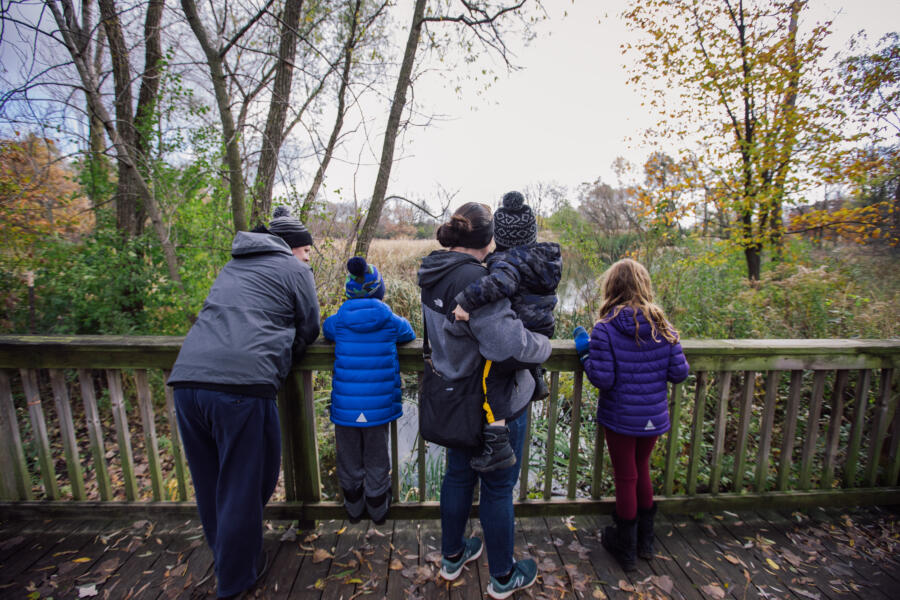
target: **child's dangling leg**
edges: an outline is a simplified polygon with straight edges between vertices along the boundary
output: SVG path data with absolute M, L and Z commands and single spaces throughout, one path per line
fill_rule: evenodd
M 532 397 L 532 401 L 541 400 L 548 398 L 550 394 L 549 389 L 545 381 L 544 376 L 545 369 L 539 366 L 531 370 L 532 375 L 535 380 L 535 389 Z
M 507 373 L 500 369 L 492 369 L 493 361 L 486 361 L 482 381 L 485 397 L 484 407 L 486 416 L 486 423 L 483 429 L 484 442 L 481 453 L 471 459 L 470 465 L 473 470 L 484 473 L 507 468 L 514 466 L 516 462 L 515 454 L 509 442 L 509 432 L 505 420 L 508 410 L 509 390 L 506 384 L 509 377 L 515 377 L 515 372 Z
M 365 473 L 363 459 L 363 442 L 360 428 L 335 425 L 335 443 L 336 465 L 338 481 L 342 489 L 345 509 L 351 523 L 359 522 L 366 511 L 364 483 Z

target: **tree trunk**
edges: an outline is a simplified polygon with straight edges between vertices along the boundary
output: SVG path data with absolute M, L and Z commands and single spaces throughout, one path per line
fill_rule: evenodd
M 797 135 L 797 123 L 796 104 L 798 95 L 800 74 L 800 64 L 796 51 L 796 42 L 798 26 L 798 18 L 802 3 L 798 0 L 793 1 L 791 7 L 787 44 L 789 74 L 787 87 L 782 105 L 782 118 L 784 125 L 781 130 L 782 140 L 776 159 L 776 169 L 773 183 L 771 211 L 769 221 L 769 238 L 775 252 L 775 257 L 779 259 L 783 256 L 783 222 L 782 212 L 788 171 Z
M 244 182 L 239 144 L 227 90 L 222 58 L 219 53 L 212 45 L 198 14 L 194 0 L 180 0 L 187 20 L 205 54 L 210 71 L 217 106 L 221 120 L 226 151 L 226 160 L 232 204 L 233 223 L 235 231 L 247 230 L 247 222 L 244 195 Z
M 116 126 L 121 143 L 128 149 L 128 154 L 138 162 L 140 158 L 136 153 L 136 133 L 134 125 L 133 100 L 131 89 L 131 76 L 128 51 L 122 30 L 114 0 L 98 0 L 100 12 L 108 43 L 114 79 Z M 118 167 L 118 183 L 114 201 L 116 209 L 116 224 L 120 232 L 126 239 L 135 237 L 141 234 L 143 229 L 143 220 L 139 218 L 143 210 L 139 187 L 134 179 L 137 163 L 129 165 L 119 160 Z
M 344 62 L 338 94 L 338 102 L 337 113 L 334 125 L 325 148 L 322 160 L 314 177 L 313 182 L 304 200 L 301 210 L 301 220 L 305 220 L 314 202 L 323 181 L 339 136 L 343 126 L 346 108 L 346 93 L 349 86 L 353 52 L 356 44 L 356 32 L 359 20 L 361 5 L 361 0 L 357 0 L 354 7 L 348 37 L 344 49 Z
M 753 246 L 745 247 L 745 256 L 748 272 L 748 277 L 751 282 L 758 282 L 761 275 L 761 260 L 760 247 L 755 245 Z
M 404 55 L 399 74 L 385 132 L 382 152 L 377 176 L 368 212 L 357 241 L 355 255 L 366 256 L 384 206 L 386 193 L 393 161 L 396 140 L 409 86 L 416 53 L 421 33 L 426 0 L 416 0 L 415 6 Z
M 277 68 L 274 80 L 269 111 L 262 141 L 261 155 L 254 186 L 254 196 L 250 219 L 252 224 L 266 219 L 270 212 L 273 187 L 280 149 L 284 139 L 284 129 L 287 110 L 289 106 L 295 57 L 297 44 L 297 34 L 303 4 L 302 0 L 290 0 L 285 3 L 281 18 L 281 32 Z
M 136 162 L 130 147 L 124 143 L 113 121 L 102 102 L 99 90 L 98 79 L 92 69 L 93 65 L 86 61 L 75 40 L 82 34 L 73 18 L 67 21 L 60 12 L 56 2 L 48 1 L 47 5 L 53 15 L 62 36 L 77 70 L 90 106 L 90 111 L 102 121 L 109 137 L 115 147 L 119 164 L 133 180 L 144 202 L 161 245 L 170 277 L 184 294 L 184 287 L 180 276 L 174 247 L 168 237 L 168 231 L 162 220 L 161 212 L 149 187 L 136 167 Z M 74 15 L 71 0 L 63 0 L 62 4 L 67 15 Z

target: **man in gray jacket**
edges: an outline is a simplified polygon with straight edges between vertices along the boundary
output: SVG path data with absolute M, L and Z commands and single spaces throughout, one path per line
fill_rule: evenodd
M 214 555 L 219 598 L 240 597 L 268 567 L 266 557 L 262 550 L 262 510 L 275 488 L 279 473 L 281 444 L 276 395 L 293 362 L 319 335 L 319 310 L 313 274 L 308 262 L 312 238 L 306 228 L 283 207 L 277 209 L 268 229 L 259 226 L 254 232 L 238 232 L 232 244 L 232 259 L 223 267 L 180 351 L 167 383 L 174 387 L 177 417 L 194 485 L 199 513 L 207 541 Z

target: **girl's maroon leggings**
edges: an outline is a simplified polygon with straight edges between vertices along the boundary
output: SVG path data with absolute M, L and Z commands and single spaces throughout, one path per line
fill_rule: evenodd
M 617 433 L 607 428 L 604 433 L 614 472 L 616 503 L 616 513 L 620 519 L 629 520 L 636 518 L 638 508 L 651 509 L 653 502 L 653 493 L 649 470 L 650 456 L 658 436 L 646 437 L 636 437 Z

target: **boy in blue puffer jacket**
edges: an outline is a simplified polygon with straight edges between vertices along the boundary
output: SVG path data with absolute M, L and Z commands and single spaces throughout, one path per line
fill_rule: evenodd
M 667 382 L 680 383 L 687 378 L 689 367 L 680 344 L 678 332 L 666 318 L 662 309 L 654 303 L 650 275 L 641 264 L 631 259 L 622 259 L 611 266 L 603 276 L 600 318 L 589 336 L 583 327 L 577 327 L 574 333 L 576 351 L 583 364 L 586 376 L 599 390 L 597 417 L 605 429 L 607 445 L 614 472 L 616 502 L 613 517 L 615 525 L 604 528 L 601 544 L 616 557 L 626 571 L 636 569 L 636 556 L 647 559 L 653 558 L 653 525 L 656 509 L 649 470 L 650 455 L 658 437 L 670 429 L 667 396 Z
M 350 521 L 359 522 L 365 510 L 376 524 L 384 524 L 390 504 L 390 459 L 388 451 L 388 424 L 402 415 L 401 382 L 396 344 L 415 340 L 415 334 L 407 320 L 394 314 L 383 301 L 385 287 L 379 271 L 361 257 L 352 257 L 347 264 L 348 274 L 345 286 L 346 299 L 336 314 L 326 319 L 322 330 L 325 338 L 336 343 L 331 402 L 331 419 L 335 426 L 335 445 L 338 480 L 343 492 L 345 505 Z

